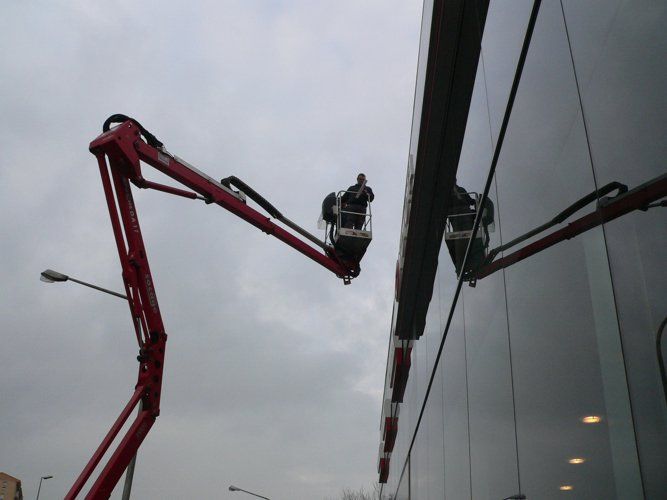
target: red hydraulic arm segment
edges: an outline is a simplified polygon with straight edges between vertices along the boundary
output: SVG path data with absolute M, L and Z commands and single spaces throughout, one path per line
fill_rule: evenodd
M 133 120 L 127 119 L 118 126 L 103 133 L 90 144 L 90 150 L 97 159 L 121 265 L 126 294 L 139 348 L 139 374 L 133 395 L 65 497 L 69 500 L 77 497 L 135 408 L 139 405 L 138 414 L 87 494 L 86 499 L 104 499 L 108 498 L 159 415 L 164 358 L 167 335 L 164 328 L 131 189 L 131 183 L 141 188 L 150 188 L 193 199 L 201 199 L 219 205 L 263 231 L 276 237 L 340 277 L 347 283 L 358 274 L 358 261 L 339 258 L 333 249 L 286 219 L 281 219 L 283 223 L 323 249 L 323 253 L 273 222 L 269 218 L 245 204 L 243 197 L 170 153 L 149 133 Z M 188 191 L 147 181 L 141 174 L 141 161 L 148 164 L 192 190 Z M 143 135 L 150 143 L 144 142 Z

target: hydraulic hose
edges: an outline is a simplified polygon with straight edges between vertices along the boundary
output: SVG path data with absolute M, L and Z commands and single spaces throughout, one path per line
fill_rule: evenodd
M 259 205 L 273 217 L 280 220 L 284 218 L 282 215 L 274 206 L 247 184 L 235 176 L 230 176 L 220 180 L 221 184 L 231 189 L 232 186 L 236 187 Z
M 274 206 L 247 184 L 235 176 L 231 176 L 221 179 L 220 183 L 230 189 L 234 186 L 255 202 L 265 210 L 273 217 L 294 230 L 318 246 L 326 251 L 328 247 L 325 243 L 304 229 L 282 215 Z
M 145 139 L 148 144 L 156 148 L 162 148 L 164 144 L 151 133 L 146 129 L 136 120 L 126 115 L 120 114 L 114 114 L 107 118 L 103 124 L 102 131 L 106 132 L 110 130 L 110 125 L 113 123 L 122 123 L 129 120 L 133 122 L 140 130 L 142 135 Z

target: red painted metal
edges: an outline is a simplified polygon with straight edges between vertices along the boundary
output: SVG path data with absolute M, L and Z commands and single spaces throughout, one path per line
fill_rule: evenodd
M 388 478 L 389 472 L 390 457 L 388 456 L 379 459 L 379 483 L 386 483 Z
M 72 499 L 76 497 L 111 444 L 136 405 L 143 395 L 143 387 L 138 387 L 135 392 L 103 440 L 66 496 L 65 499 Z
M 141 188 L 150 188 L 176 195 L 191 198 L 202 197 L 208 202 L 217 204 L 262 230 L 284 242 L 340 277 L 348 280 L 356 263 L 346 263 L 336 258 L 335 254 L 321 252 L 272 222 L 269 218 L 248 206 L 209 177 L 162 150 L 149 145 L 142 140 L 139 126 L 129 120 L 95 138 L 89 148 L 97 159 L 122 270 L 122 276 L 139 348 L 139 372 L 135 392 L 70 490 L 65 498 L 69 500 L 77 497 L 137 404 L 141 401 L 141 410 L 87 494 L 86 499 L 107 499 L 159 415 L 164 358 L 167 337 L 162 320 L 131 189 L 131 183 Z M 141 160 L 191 189 L 194 193 L 144 180 L 141 171 Z
M 392 452 L 394 447 L 398 429 L 398 417 L 392 417 L 390 416 L 385 418 L 384 432 L 382 437 L 385 444 L 383 450 L 384 452 L 388 453 Z
M 191 192 L 168 186 L 145 180 L 142 187 L 156 190 L 192 199 L 196 199 L 197 197 L 196 193 Z
M 395 347 L 393 365 L 393 371 L 391 383 L 392 393 L 392 402 L 402 402 L 409 374 L 411 363 L 411 347 Z

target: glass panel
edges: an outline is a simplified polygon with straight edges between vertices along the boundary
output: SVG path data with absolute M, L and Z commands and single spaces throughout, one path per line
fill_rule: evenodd
M 413 377 L 412 366 L 404 394 L 404 401 L 400 405 L 400 411 L 398 425 L 398 432 L 396 441 L 390 464 L 390 476 L 400 477 L 408 455 L 408 449 L 414 428 L 413 423 L 414 406 L 410 405 L 414 375 Z
M 441 361 L 442 365 L 444 412 L 444 446 L 445 498 L 452 500 L 471 498 L 470 480 L 469 441 L 468 432 L 467 387 L 465 361 L 465 348 L 463 322 L 463 301 L 459 301 L 446 339 Z
M 664 63 L 667 45 L 664 29 L 667 22 L 667 7 L 664 2 L 643 0 L 582 2 L 566 0 L 563 4 L 580 85 L 595 171 L 599 185 L 614 181 L 625 183 L 631 188 L 664 174 L 667 155 L 667 93 L 667 67 Z M 656 337 L 659 325 L 667 313 L 667 267 L 664 262 L 667 245 L 667 220 L 664 208 L 652 208 L 647 211 L 636 211 L 605 225 L 605 230 L 629 384 L 645 493 L 648 498 L 660 498 L 667 489 L 667 476 L 664 471 L 667 460 L 667 410 L 657 362 Z
M 393 500 L 398 486 L 397 476 L 392 476 L 392 472 L 395 472 L 391 468 L 392 465 L 390 461 L 390 473 L 386 484 L 381 484 L 381 500 Z
M 427 445 L 428 447 L 427 435 L 424 431 L 424 427 L 420 426 L 418 433 L 417 433 L 413 447 L 410 452 L 410 492 L 411 498 L 422 499 L 427 498 L 426 477 L 426 473 L 428 468 L 427 459 Z
M 427 495 L 423 498 L 435 500 L 442 500 L 445 494 L 444 489 L 444 438 L 443 393 L 442 364 L 439 362 L 429 398 L 425 409 L 424 420 L 422 426 L 426 435 L 427 451 L 425 473 Z
M 507 268 L 505 272 L 515 400 L 521 489 L 528 498 L 561 498 L 561 487 L 572 487 L 571 494 L 581 498 L 642 498 L 642 493 L 614 301 L 602 229 L 596 228 L 573 239 L 563 241 Z M 541 9 L 497 172 L 498 210 L 502 226 L 503 241 L 508 241 L 546 222 L 574 202 L 595 189 L 561 9 L 559 2 L 544 2 Z M 510 253 L 545 235 L 541 233 L 505 253 Z M 582 418 L 595 415 L 601 420 L 587 425 Z
M 475 288 L 466 286 L 463 290 L 469 410 L 471 469 L 473 498 L 505 498 L 519 492 L 514 413 L 506 309 L 502 273 L 497 273 L 479 281 Z
M 409 458 L 402 476 L 396 496 L 396 500 L 410 500 L 410 463 Z
M 438 454 L 442 462 L 442 385 L 434 384 L 429 395 L 422 420 L 411 452 L 412 468 L 412 494 L 419 498 L 439 498 L 434 495 L 431 483 L 441 477 L 443 473 L 442 467 L 436 477 L 431 474 L 434 459 L 437 467 Z M 413 430 L 424 400 L 426 391 L 433 369 L 433 365 L 437 352 L 442 334 L 439 295 L 439 288 L 436 283 L 434 287 L 432 300 L 427 314 L 424 334 L 414 343 L 413 354 L 413 362 L 412 373 L 415 377 L 416 394 L 415 398 L 416 404 L 413 408 Z M 434 441 L 431 428 L 434 424 L 438 426 L 440 438 Z
M 433 0 L 425 0 L 423 3 L 421 33 L 420 39 L 419 56 L 417 71 L 417 77 L 415 91 L 415 100 L 413 112 L 413 118 L 410 149 L 411 154 L 416 154 L 419 136 L 423 103 L 423 98 L 426 74 L 432 17 L 433 11 Z
M 490 3 L 483 36 L 482 47 L 482 63 L 487 79 L 486 92 L 488 92 L 489 109 L 487 118 L 490 122 L 493 139 L 493 144 L 495 144 L 505 111 L 512 83 L 532 5 L 532 0 L 495 0 Z M 485 166 L 491 165 L 488 161 Z
M 667 143 L 664 139 L 667 126 L 664 118 L 667 113 L 667 67 L 665 60 L 667 45 L 664 29 L 667 18 L 667 7 L 664 2 L 650 0 L 581 2 L 564 0 L 564 8 L 580 85 L 596 174 L 601 185 L 616 179 L 633 187 L 666 172 Z
M 513 400 L 503 276 L 498 274 L 480 281 L 475 288 L 464 285 L 460 299 L 465 305 L 465 333 L 467 370 L 472 498 L 505 498 L 519 492 Z M 491 8 L 485 38 L 491 37 L 492 42 L 487 44 L 485 64 L 478 68 L 457 177 L 457 185 L 465 192 L 483 193 L 492 156 L 492 139 L 490 127 L 490 116 L 487 101 L 487 90 L 498 102 L 507 100 L 512 70 L 519 52 L 515 50 L 516 40 L 520 42 L 527 13 L 518 11 L 509 21 L 507 13 L 519 7 L 521 2 L 513 2 L 507 11 L 497 6 Z M 479 230 L 485 241 L 477 240 L 472 257 L 476 261 L 483 259 L 483 246 L 497 247 L 500 243 L 500 231 L 489 227 L 489 231 Z M 508 82 L 500 78 L 489 85 L 485 79 L 485 68 L 495 69 L 497 78 L 501 69 L 506 72 L 509 67 Z M 501 28 L 498 22 L 506 22 L 517 30 Z M 489 195 L 495 208 L 495 188 Z
M 667 245 L 667 226 L 663 208 L 627 215 L 604 226 L 611 265 L 618 314 L 621 331 L 637 439 L 644 486 L 647 498 L 659 498 L 667 489 L 667 476 L 664 472 L 667 461 L 667 407 L 659 370 L 656 342 L 659 326 L 667 314 L 667 268 L 665 264 L 665 249 Z M 663 360 L 667 358 L 667 337 L 663 335 Z
M 465 338 L 466 344 L 472 495 L 476 498 L 506 497 L 519 492 L 513 401 L 503 277 L 498 274 L 480 281 L 475 289 L 465 285 L 460 300 L 465 302 Z M 496 81 L 491 87 L 485 81 L 484 67 L 479 65 L 459 168 L 458 185 L 469 192 L 483 193 L 492 156 L 492 145 L 486 94 L 487 87 L 496 90 L 503 85 Z M 494 247 L 500 245 L 500 231 L 480 232 L 486 237 L 484 244 Z M 491 53 L 498 57 L 509 40 L 501 40 Z M 482 249 L 477 249 L 473 256 L 477 261 L 483 258 Z M 509 54 L 502 54 L 504 63 L 515 58 Z M 490 199 L 495 208 L 495 190 L 491 190 Z M 499 61 L 490 64 L 487 60 L 485 67 L 495 67 Z M 496 32 L 491 22 L 492 35 Z
M 416 369 L 413 373 L 417 378 L 416 383 L 417 392 L 416 397 L 418 404 L 415 411 L 420 411 L 423 403 L 430 378 L 433 370 L 433 366 L 442 335 L 440 305 L 440 291 L 437 283 L 439 270 L 435 278 L 436 282 L 433 288 L 433 293 L 426 316 L 424 332 L 422 336 L 414 342 L 414 357 L 418 357 Z
M 459 161 L 457 176 L 457 184 L 468 192 L 482 193 L 487 179 L 493 153 L 489 125 L 488 107 L 486 96 L 486 86 L 483 65 L 478 66 L 466 127 L 466 131 Z
M 426 359 L 425 342 L 415 341 L 413 344 L 409 377 L 404 397 L 404 402 L 403 406 L 410 406 L 408 423 L 408 427 L 403 428 L 407 431 L 406 438 L 406 446 L 409 446 L 415 431 L 421 405 L 422 399 L 420 392 L 423 369 Z
M 444 331 L 453 300 L 457 284 L 457 277 L 453 260 L 448 250 L 447 245 L 443 242 L 440 248 L 438 260 L 438 266 L 434 290 L 437 286 L 438 291 L 439 311 L 439 320 L 440 318 L 438 346 Z M 436 302 L 432 300 L 432 304 Z
M 457 279 L 469 240 L 466 231 L 472 229 L 475 217 L 476 205 L 479 205 L 484 189 L 492 156 L 491 137 L 483 67 L 479 64 L 477 71 L 459 164 L 455 189 L 451 195 L 452 201 L 445 234 L 445 242 L 450 258 L 450 264 L 442 269 L 447 276 L 443 277 L 441 287 L 445 293 L 453 295 Z M 494 229 L 491 225 L 487 230 L 480 230 L 474 243 L 471 262 L 480 262 L 484 257 L 484 249 L 488 244 L 488 236 L 494 237 Z M 451 262 L 456 262 L 455 267 Z

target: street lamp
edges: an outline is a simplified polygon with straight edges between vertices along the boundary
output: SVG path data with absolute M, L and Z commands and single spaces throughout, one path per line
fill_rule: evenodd
M 39 497 L 41 489 L 42 482 L 43 480 L 47 480 L 53 478 L 52 474 L 47 476 L 42 476 L 40 479 L 39 486 L 36 499 L 37 500 L 39 499 Z
M 89 283 L 78 280 L 69 276 L 53 270 L 47 269 L 41 273 L 40 280 L 47 283 L 71 281 L 82 285 L 123 299 L 128 300 L 127 296 Z M 122 500 L 129 500 L 132 486 L 134 471 L 136 463 L 136 453 L 127 468 L 126 474 L 126 478 L 122 495 Z M 139 413 L 141 410 L 141 403 L 139 406 Z
M 69 276 L 50 269 L 47 269 L 41 273 L 40 278 L 41 281 L 48 283 L 71 281 L 97 290 L 105 293 L 110 294 L 123 299 L 128 300 L 127 296 L 92 284 L 78 280 Z
M 250 495 L 267 500 L 271 500 L 269 498 L 243 489 L 232 485 L 229 486 L 229 491 L 235 492 L 238 491 L 244 492 Z

